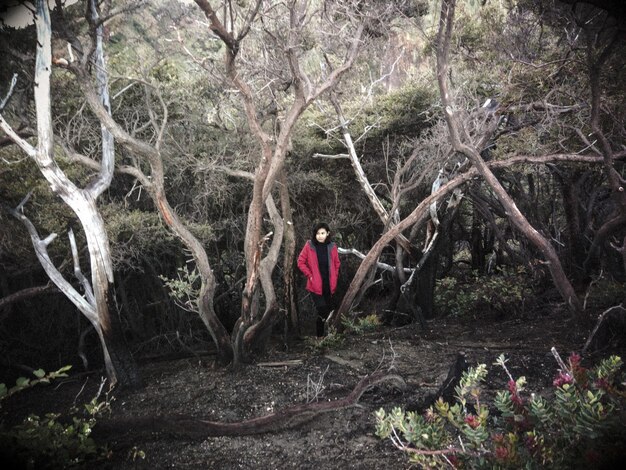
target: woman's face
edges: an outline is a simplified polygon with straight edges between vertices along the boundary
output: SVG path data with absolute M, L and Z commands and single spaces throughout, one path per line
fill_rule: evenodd
M 324 243 L 326 240 L 329 234 L 329 232 L 324 228 L 320 228 L 316 233 L 316 240 L 320 243 Z

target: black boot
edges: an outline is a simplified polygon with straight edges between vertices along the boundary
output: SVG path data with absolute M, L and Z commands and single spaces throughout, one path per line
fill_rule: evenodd
M 324 318 L 323 318 L 320 316 L 318 316 L 317 319 L 317 337 L 323 337 L 325 336 L 324 329 Z

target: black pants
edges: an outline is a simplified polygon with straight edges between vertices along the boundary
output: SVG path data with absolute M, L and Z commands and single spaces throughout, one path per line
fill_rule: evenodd
M 315 305 L 317 312 L 317 336 L 320 337 L 324 336 L 324 323 L 333 309 L 334 308 L 332 295 L 328 292 L 325 292 L 321 295 L 311 293 L 311 296 Z

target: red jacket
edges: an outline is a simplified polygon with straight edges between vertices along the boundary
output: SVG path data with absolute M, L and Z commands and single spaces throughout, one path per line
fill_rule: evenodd
M 298 267 L 307 278 L 306 290 L 318 295 L 322 295 L 322 280 L 319 267 L 316 250 L 309 239 L 300 252 L 297 263 Z M 332 295 L 336 290 L 340 265 L 337 246 L 332 242 L 328 244 L 329 262 L 329 282 Z

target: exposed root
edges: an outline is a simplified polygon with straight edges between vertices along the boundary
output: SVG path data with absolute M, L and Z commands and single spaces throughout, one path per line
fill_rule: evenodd
M 394 382 L 401 387 L 405 386 L 404 380 L 398 375 L 380 371 L 364 377 L 346 397 L 332 401 L 316 402 L 294 405 L 263 416 L 236 422 L 219 422 L 187 416 L 176 415 L 117 418 L 99 421 L 94 430 L 96 435 L 114 433 L 119 436 L 120 430 L 124 430 L 134 441 L 140 434 L 149 433 L 166 433 L 176 438 L 187 439 L 203 439 L 208 437 L 225 436 L 240 436 L 267 433 L 295 427 L 311 420 L 319 414 L 351 407 L 357 405 L 363 394 L 372 387 L 384 382 Z

